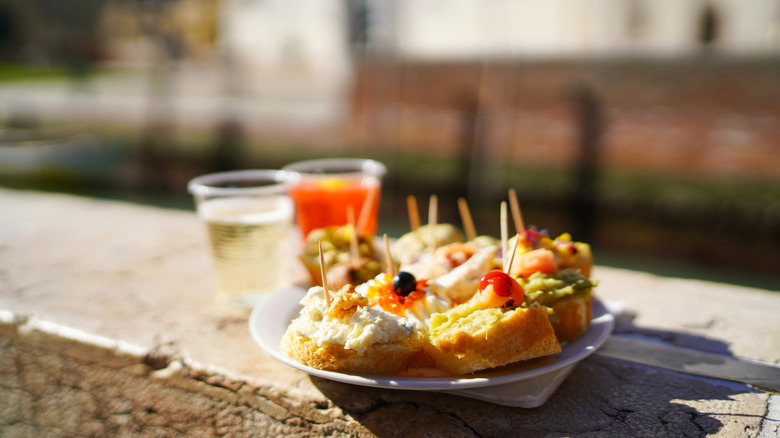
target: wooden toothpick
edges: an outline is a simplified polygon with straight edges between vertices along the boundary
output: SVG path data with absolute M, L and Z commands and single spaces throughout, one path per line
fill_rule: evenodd
M 414 234 L 417 240 L 424 242 L 423 238 L 420 234 L 419 227 L 420 229 L 420 220 L 418 207 L 416 199 L 412 194 L 407 197 L 407 207 L 410 226 L 411 230 Z
M 359 264 L 359 254 L 358 243 L 357 230 L 355 224 L 354 209 L 352 205 L 349 205 L 347 209 L 347 213 L 349 225 L 352 227 L 352 231 L 350 238 L 350 263 L 353 268 L 357 268 Z
M 408 213 L 411 230 L 415 232 L 419 229 L 420 223 L 419 212 L 416 199 L 414 196 L 410 195 L 407 198 L 407 203 Z
M 468 207 L 468 205 L 465 199 L 461 197 L 458 200 L 458 204 L 459 210 L 468 241 L 473 241 L 476 237 L 476 233 L 474 223 Z
M 438 199 L 436 195 L 431 195 L 429 202 L 429 219 L 430 245 L 430 250 L 432 255 L 435 251 L 437 246 L 437 237 L 436 233 L 437 223 L 437 217 Z
M 505 262 L 508 255 L 508 230 L 507 207 L 506 202 L 501 202 L 500 207 L 500 223 L 501 245 L 502 256 Z
M 515 239 L 515 241 L 512 246 L 508 260 L 505 259 L 505 262 L 504 271 L 507 275 L 508 274 L 510 273 L 511 269 L 518 245 L 518 243 L 520 239 L 519 234 L 516 234 Z
M 509 191 L 509 199 L 516 233 L 521 233 L 525 230 L 524 223 L 520 209 L 516 192 L 512 187 Z
M 329 307 L 331 302 L 330 297 L 326 273 L 325 264 L 322 247 L 322 242 L 320 241 L 318 242 L 319 248 L 319 252 L 320 268 L 322 280 L 323 287 L 327 306 Z
M 386 263 L 386 272 L 392 277 L 395 275 L 392 257 L 391 255 L 389 241 L 387 234 L 383 235 L 385 253 Z
M 371 211 L 373 208 L 377 194 L 378 189 L 370 188 L 362 205 L 360 213 L 358 217 L 356 233 L 363 235 L 367 234 L 366 229 L 368 221 L 371 215 Z

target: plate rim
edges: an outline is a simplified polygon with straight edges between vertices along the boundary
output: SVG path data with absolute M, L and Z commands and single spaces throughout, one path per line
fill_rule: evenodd
M 260 329 L 261 320 L 267 316 L 275 316 L 279 324 L 284 323 L 281 332 L 285 331 L 291 319 L 295 317 L 302 306 L 298 303 L 308 290 L 304 287 L 297 285 L 288 285 L 267 294 L 253 309 L 248 320 L 249 329 L 253 339 L 264 351 L 275 359 L 291 367 L 315 376 L 344 383 L 380 388 L 433 391 L 450 391 L 462 389 L 482 388 L 538 378 L 575 364 L 588 357 L 601 347 L 613 331 L 615 322 L 614 317 L 597 297 L 593 296 L 593 307 L 591 325 L 587 332 L 576 341 L 562 345 L 562 352 L 554 355 L 513 364 L 471 375 L 458 377 L 444 376 L 425 377 L 357 374 L 343 373 L 316 369 L 303 364 L 293 359 L 281 350 L 280 345 L 281 339 L 270 339 Z M 551 357 L 556 359 L 553 363 L 534 368 L 513 373 L 511 369 Z M 273 310 L 273 304 L 285 304 L 285 308 Z

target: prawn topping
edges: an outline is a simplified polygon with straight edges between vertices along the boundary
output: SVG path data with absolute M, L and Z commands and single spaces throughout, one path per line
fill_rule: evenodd
M 521 276 L 525 278 L 536 272 L 541 272 L 545 274 L 554 274 L 558 269 L 557 261 L 553 252 L 547 249 L 538 249 L 520 255 L 516 257 L 510 270 L 510 274 L 517 277 Z

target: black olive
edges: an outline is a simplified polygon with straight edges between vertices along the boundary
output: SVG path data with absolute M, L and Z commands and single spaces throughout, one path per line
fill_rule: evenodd
M 400 271 L 393 279 L 393 288 L 396 293 L 400 296 L 407 296 L 417 288 L 416 280 L 413 274 L 406 272 Z

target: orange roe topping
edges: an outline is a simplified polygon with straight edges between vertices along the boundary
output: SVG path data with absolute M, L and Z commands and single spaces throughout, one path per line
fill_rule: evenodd
M 374 280 L 368 287 L 366 295 L 369 301 L 373 304 L 378 305 L 384 310 L 399 316 L 405 316 L 406 310 L 412 307 L 414 302 L 425 297 L 427 293 L 422 289 L 428 280 L 421 280 L 417 281 L 417 288 L 408 295 L 404 296 L 399 295 L 394 291 L 392 283 L 392 278 L 389 274 L 385 274 Z

